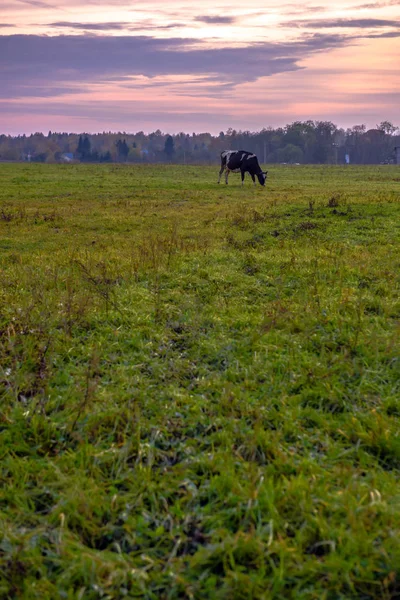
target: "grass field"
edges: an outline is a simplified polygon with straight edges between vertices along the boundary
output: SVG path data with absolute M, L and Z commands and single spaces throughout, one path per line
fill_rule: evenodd
M 229 186 L 216 184 L 219 167 L 42 165 L 2 164 L 0 168 L 0 239 L 1 261 L 0 318 L 1 366 L 0 455 L 0 598 L 34 600 L 181 599 L 386 600 L 400 597 L 400 169 L 395 167 L 270 167 L 267 187 L 240 186 L 240 176 L 231 175 Z

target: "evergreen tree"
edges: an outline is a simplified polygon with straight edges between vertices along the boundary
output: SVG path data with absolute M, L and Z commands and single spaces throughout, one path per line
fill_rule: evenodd
M 90 141 L 87 135 L 84 137 L 80 136 L 79 139 L 77 148 L 76 153 L 78 158 L 83 161 L 89 161 L 91 158 L 91 146 Z
M 88 136 L 85 136 L 84 140 L 83 138 L 83 155 L 82 159 L 85 160 L 90 160 L 91 156 L 91 144 L 89 139 Z
M 100 156 L 100 162 L 112 162 L 112 157 L 110 151 L 108 151 L 103 154 L 103 155 Z
M 174 141 L 172 137 L 173 136 L 168 135 L 165 142 L 164 148 L 164 152 L 169 160 L 171 160 L 175 152 Z
M 78 145 L 76 150 L 76 154 L 79 159 L 83 158 L 82 157 L 83 149 L 83 139 L 81 135 L 79 138 Z
M 119 160 L 126 161 L 127 157 L 129 153 L 129 148 L 127 144 L 125 138 L 123 141 L 119 140 L 116 143 L 117 151 Z

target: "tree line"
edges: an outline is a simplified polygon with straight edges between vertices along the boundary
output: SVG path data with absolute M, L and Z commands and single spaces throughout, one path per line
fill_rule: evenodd
M 183 164 L 214 164 L 223 149 L 245 149 L 257 154 L 261 162 L 272 163 L 343 164 L 347 162 L 358 164 L 394 163 L 394 147 L 400 145 L 400 129 L 388 121 L 383 121 L 374 128 L 368 130 L 364 124 L 344 129 L 329 121 L 294 121 L 284 127 L 274 128 L 270 127 L 254 132 L 230 129 L 215 136 L 209 133 L 179 133 L 175 135 L 166 134 L 158 130 L 146 135 L 142 130 L 136 133 L 106 132 L 91 134 L 60 133 L 49 131 L 47 135 L 39 132 L 34 134 L 13 136 L 0 134 L 0 161 L 57 162 L 77 161 L 82 162 L 174 163 Z

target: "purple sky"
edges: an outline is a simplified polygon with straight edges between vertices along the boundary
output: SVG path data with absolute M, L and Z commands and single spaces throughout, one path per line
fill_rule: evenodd
M 159 0 L 88 0 L 83 4 L 78 0 L 2 0 L 0 11 L 0 133 L 18 134 L 39 131 L 151 131 L 159 128 L 167 132 L 220 131 L 229 128 L 256 130 L 304 119 L 331 120 L 343 127 L 363 123 L 371 128 L 384 119 L 400 125 L 400 1 L 361 3 L 338 0 L 333 8 L 318 6 L 317 2 L 284 4 L 267 0 L 253 0 L 247 5 L 235 0 L 192 4 L 178 0 L 166 3 Z

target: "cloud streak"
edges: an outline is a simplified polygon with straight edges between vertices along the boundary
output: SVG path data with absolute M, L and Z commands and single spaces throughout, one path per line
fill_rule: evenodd
M 81 35 L 48 37 L 44 36 L 18 35 L 0 36 L 0 55 L 8 57 L 7 63 L 0 64 L 0 78 L 3 82 L 0 91 L 0 97 L 7 98 L 29 96 L 49 97 L 53 95 L 59 95 L 63 88 L 88 88 L 91 84 L 121 81 L 128 81 L 133 77 L 143 76 L 147 78 L 179 76 L 184 79 L 200 76 L 215 94 L 218 87 L 220 92 L 237 85 L 273 75 L 300 69 L 299 63 L 303 58 L 326 49 L 340 47 L 345 41 L 341 35 L 309 35 L 303 40 L 290 43 L 265 42 L 242 47 L 209 48 L 192 39 L 170 38 L 165 39 L 146 36 L 99 36 Z
M 61 21 L 48 24 L 47 26 L 58 28 L 64 28 L 80 30 L 109 31 L 107 30 L 124 30 L 128 28 L 132 24 L 128 22 L 117 22 L 95 23 L 70 22 L 66 21 Z
M 157 29 L 166 30 L 173 29 L 186 26 L 186 24 L 179 22 L 170 23 L 165 25 L 151 23 L 147 19 L 147 21 L 133 25 L 132 22 L 107 22 L 101 23 L 79 22 L 60 21 L 47 24 L 46 27 L 49 27 L 59 29 L 69 29 L 81 31 L 97 31 L 101 32 L 112 31 L 120 31 L 141 32 L 149 30 L 153 31 Z
M 329 19 L 309 20 L 293 21 L 284 24 L 284 26 L 299 27 L 305 27 L 313 29 L 349 28 L 358 28 L 356 29 L 371 28 L 394 27 L 400 28 L 400 21 L 390 19 L 368 18 L 360 18 L 356 19 L 352 18 L 347 19 L 344 18 L 340 19 Z
M 231 24 L 235 22 L 236 22 L 237 18 L 232 16 L 210 16 L 204 15 L 206 16 L 198 16 L 196 20 L 202 22 L 209 24 Z
M 18 0 L 23 4 L 24 4 L 32 6 L 36 8 L 40 8 L 56 10 L 57 6 L 43 2 L 39 0 Z
M 400 4 L 399 0 L 388 0 L 390 1 L 368 3 L 360 5 L 355 6 L 352 8 L 358 10 L 363 9 L 372 9 L 372 10 L 389 7 L 395 6 L 399 6 Z

